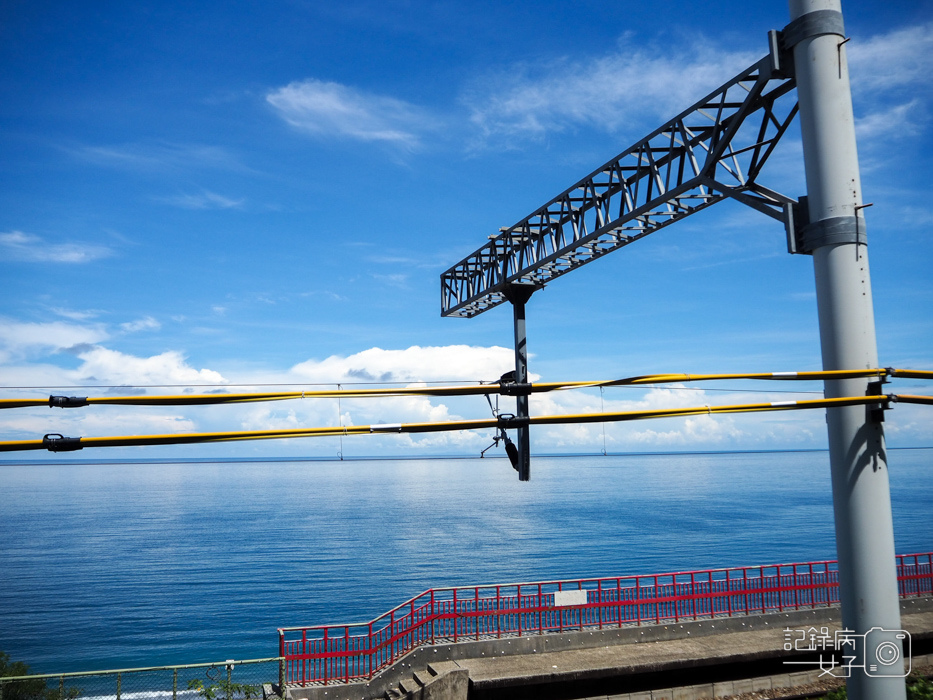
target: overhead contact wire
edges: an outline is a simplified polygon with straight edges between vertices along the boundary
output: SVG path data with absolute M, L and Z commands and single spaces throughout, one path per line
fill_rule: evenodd
M 47 399 L 0 399 L 0 409 L 46 406 L 66 408 L 93 405 L 179 406 L 188 405 L 209 405 L 317 398 L 356 398 L 404 396 L 462 396 L 513 393 L 508 384 L 491 383 L 482 385 L 328 390 L 250 393 L 104 397 L 75 397 L 51 396 Z M 737 380 L 817 380 L 891 376 L 920 379 L 933 379 L 933 371 L 910 370 L 887 368 L 883 369 L 844 370 L 800 372 L 745 373 L 717 374 L 658 374 L 603 381 L 541 382 L 527 385 L 528 393 L 540 393 L 573 389 L 670 383 L 692 381 Z
M 708 414 L 800 410 L 858 405 L 885 404 L 891 401 L 933 404 L 933 397 L 906 395 L 874 395 L 865 396 L 744 404 L 601 413 L 536 416 L 525 418 L 499 418 L 429 423 L 406 423 L 276 430 L 124 436 L 108 437 L 69 438 L 57 434 L 47 435 L 41 440 L 0 441 L 0 452 L 48 449 L 53 452 L 78 450 L 87 447 L 133 446 L 204 443 L 225 441 L 374 434 L 419 433 L 494 428 L 511 428 L 519 425 L 536 425 L 626 421 Z

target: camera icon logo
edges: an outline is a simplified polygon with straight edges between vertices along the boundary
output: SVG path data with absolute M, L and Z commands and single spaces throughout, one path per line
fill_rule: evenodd
M 873 627 L 863 635 L 864 648 L 864 671 L 869 676 L 906 677 L 911 672 L 911 636 L 906 630 L 890 630 L 878 627 Z

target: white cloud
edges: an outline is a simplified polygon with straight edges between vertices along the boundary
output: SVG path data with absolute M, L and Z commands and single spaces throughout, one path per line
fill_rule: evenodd
M 307 381 L 318 383 L 351 382 L 400 382 L 496 380 L 504 373 L 514 368 L 514 350 L 496 347 L 455 346 L 429 347 L 413 346 L 403 350 L 388 350 L 373 348 L 345 357 L 333 355 L 323 360 L 309 360 L 294 366 L 291 373 Z
M 157 320 L 150 316 L 145 317 L 134 321 L 121 324 L 121 329 L 126 332 L 136 332 L 144 330 L 156 330 L 162 327 L 161 325 Z
M 69 150 L 73 155 L 81 159 L 103 166 L 136 171 L 154 171 L 200 169 L 213 169 L 238 172 L 252 172 L 237 156 L 228 149 L 222 147 L 199 144 L 161 143 L 153 144 L 130 143 L 110 146 L 83 146 Z
M 74 381 L 82 383 L 94 382 L 106 385 L 124 385 L 139 386 L 165 384 L 222 384 L 227 382 L 220 373 L 207 369 L 196 369 L 187 364 L 183 355 L 175 350 L 148 357 L 137 357 L 97 345 L 82 349 L 77 353 L 82 363 L 77 369 L 68 373 Z
M 372 274 L 373 278 L 390 286 L 403 289 L 408 289 L 408 274 L 399 273 L 397 274 Z
M 625 437 L 636 450 L 647 446 L 656 447 L 667 447 L 690 448 L 734 445 L 736 440 L 747 436 L 736 428 L 734 418 L 708 415 L 700 415 L 679 420 L 675 428 L 665 431 L 645 427 L 631 432 Z
M 930 119 L 930 101 L 933 91 L 933 21 L 922 25 L 907 27 L 872 37 L 863 41 L 857 37 L 846 45 L 852 90 L 857 114 L 856 131 L 861 143 L 868 143 L 877 138 L 886 147 L 890 138 L 900 136 L 915 136 L 924 130 Z
M 317 137 L 328 138 L 338 137 L 369 142 L 380 142 L 412 148 L 418 145 L 421 133 L 431 127 L 431 119 L 421 108 L 396 98 L 373 94 L 337 83 L 308 79 L 279 88 L 269 93 L 265 98 L 286 122 Z
M 919 114 L 919 100 L 912 100 L 906 103 L 894 105 L 886 109 L 872 112 L 856 119 L 855 123 L 856 135 L 859 140 L 871 139 L 883 136 L 901 136 L 908 137 L 916 135 L 919 131 L 919 122 L 921 118 Z
M 724 51 L 705 44 L 696 44 L 672 51 L 670 47 L 643 47 L 631 36 L 624 36 L 613 53 L 586 59 L 564 59 L 543 67 L 511 66 L 500 75 L 486 76 L 466 91 L 463 100 L 471 113 L 471 119 L 486 137 L 500 136 L 541 137 L 550 132 L 559 132 L 578 126 L 615 133 L 635 119 L 669 119 L 758 59 L 760 55 Z
M 107 339 L 109 335 L 103 325 L 81 325 L 59 321 L 40 323 L 19 322 L 0 318 L 0 362 L 8 362 L 14 358 L 20 358 L 36 354 L 47 354 L 82 345 L 97 343 Z
M 6 411 L 0 418 L 0 429 L 6 434 L 18 434 L 24 439 L 31 439 L 50 433 L 81 437 L 192 432 L 197 430 L 196 422 L 185 416 L 179 415 L 176 409 L 121 407 L 117 410 L 64 410 L 43 408 L 38 410 L 16 411 Z
M 198 210 L 217 209 L 241 209 L 246 200 L 242 199 L 233 199 L 204 189 L 202 192 L 195 194 L 182 194 L 174 196 L 161 198 L 161 200 L 171 205 L 186 209 Z
M 53 244 L 47 243 L 40 237 L 20 231 L 0 233 L 0 248 L 8 259 L 30 262 L 44 262 L 74 264 L 86 263 L 113 255 L 113 251 L 105 246 L 77 243 L 63 243 Z
M 899 29 L 861 41 L 858 37 L 846 46 L 853 91 L 860 92 L 888 91 L 903 87 L 917 89 L 933 85 L 933 21 L 928 23 Z
M 95 318 L 101 314 L 101 311 L 97 310 L 75 310 L 59 307 L 55 307 L 50 310 L 57 315 L 75 321 L 86 321 Z

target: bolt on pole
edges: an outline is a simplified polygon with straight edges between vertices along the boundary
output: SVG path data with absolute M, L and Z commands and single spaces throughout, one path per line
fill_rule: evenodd
M 824 370 L 878 367 L 877 351 L 857 151 L 840 0 L 789 0 L 791 21 L 784 31 L 785 45 L 793 48 L 806 176 L 810 225 L 804 230 L 813 255 L 823 366 Z M 860 635 L 851 675 L 847 680 L 848 697 L 853 700 L 902 700 L 906 698 L 902 642 L 889 632 L 901 629 L 888 470 L 880 412 L 855 406 L 827 409 L 827 418 L 843 628 Z M 868 379 L 826 380 L 824 388 L 826 398 L 867 394 Z M 879 646 L 889 650 L 892 642 L 900 648 L 900 659 L 891 664 L 888 656 L 878 659 Z

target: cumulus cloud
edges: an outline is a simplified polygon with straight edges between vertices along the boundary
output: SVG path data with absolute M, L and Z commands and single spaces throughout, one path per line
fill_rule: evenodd
M 424 110 L 407 102 L 391 97 L 373 94 L 334 82 L 308 79 L 292 83 L 268 93 L 266 100 L 286 122 L 299 129 L 320 138 L 343 138 L 368 142 L 381 142 L 411 148 L 418 145 L 425 130 L 430 128 L 431 120 Z
M 197 431 L 197 422 L 170 409 L 146 409 L 122 407 L 118 410 L 66 411 L 44 409 L 39 411 L 8 412 L 0 418 L 0 428 L 6 434 L 18 434 L 23 439 L 30 439 L 50 433 L 58 433 L 71 436 L 105 436 L 139 434 L 164 434 Z
M 662 447 L 694 448 L 704 446 L 727 446 L 735 443 L 736 439 L 744 437 L 743 432 L 735 428 L 735 418 L 707 415 L 684 418 L 675 426 L 665 431 L 646 427 L 632 431 L 625 437 L 636 450 L 643 446 Z
M 74 264 L 87 263 L 113 255 L 113 251 L 106 246 L 78 243 L 48 243 L 38 236 L 18 231 L 0 233 L 0 248 L 7 259 L 20 261 L 31 262 Z
M 83 325 L 59 321 L 38 323 L 22 322 L 0 318 L 0 363 L 33 355 L 55 353 L 73 347 L 102 342 L 110 336 L 102 324 Z
M 311 385 L 375 383 L 399 383 L 411 386 L 427 382 L 472 382 L 478 380 L 494 380 L 514 367 L 514 352 L 507 348 L 454 345 L 438 347 L 414 346 L 399 350 L 372 348 L 350 355 L 308 360 L 291 368 L 286 376 L 277 375 L 266 378 L 272 382 L 303 381 Z M 484 397 L 442 397 L 401 396 L 360 399 L 315 399 L 249 406 L 242 415 L 241 424 L 244 429 L 279 429 L 297 427 L 399 423 L 444 422 L 466 418 L 487 418 L 491 415 Z M 376 435 L 352 438 L 355 453 L 444 452 L 478 452 L 491 442 L 493 430 L 472 430 L 406 435 Z
M 514 367 L 514 350 L 496 346 L 484 347 L 454 345 L 438 347 L 413 346 L 403 350 L 387 350 L 379 348 L 372 348 L 346 357 L 334 355 L 322 360 L 309 360 L 294 366 L 290 372 L 296 376 L 314 383 L 352 382 L 387 382 L 458 381 L 495 380 Z
M 615 132 L 635 120 L 670 118 L 759 58 L 749 53 L 724 51 L 706 44 L 697 44 L 673 51 L 668 47 L 645 47 L 632 36 L 624 36 L 612 53 L 583 59 L 567 58 L 542 66 L 514 65 L 497 75 L 485 76 L 467 89 L 462 98 L 470 113 L 472 122 L 486 138 L 504 136 L 540 138 L 551 132 L 558 132 L 577 127 Z
M 83 362 L 77 369 L 69 373 L 73 380 L 83 383 L 96 382 L 103 384 L 136 386 L 170 384 L 222 384 L 227 382 L 220 373 L 209 369 L 196 369 L 187 364 L 184 355 L 176 351 L 168 351 L 149 357 L 138 357 L 97 345 L 80 349 L 77 354 Z

